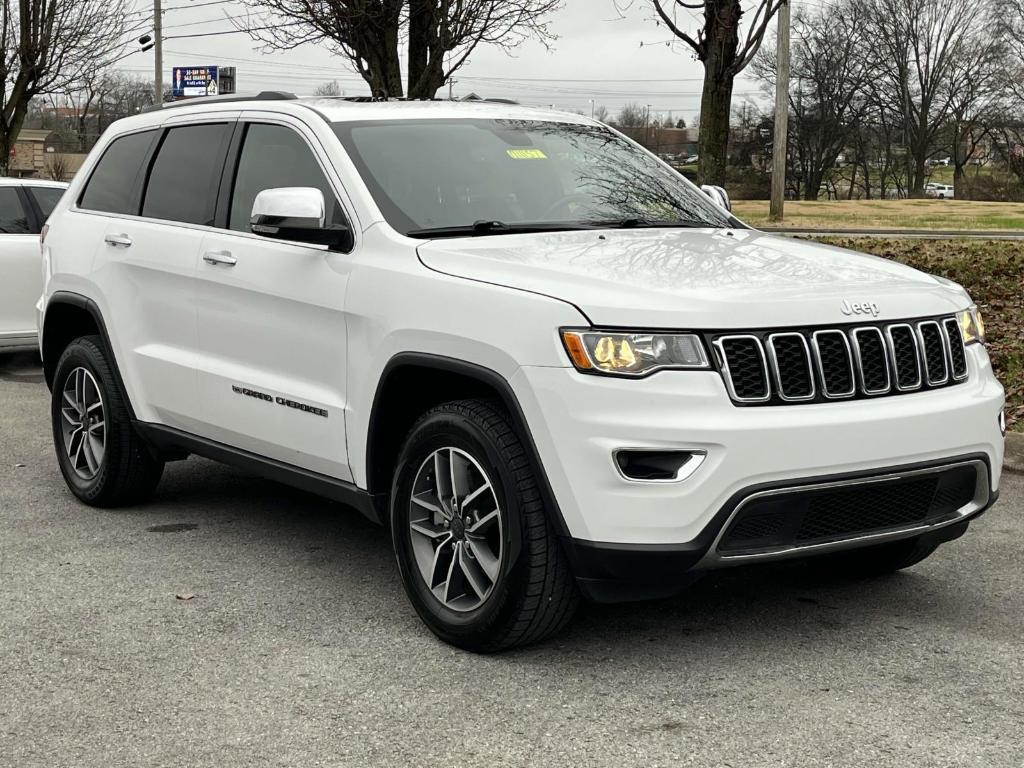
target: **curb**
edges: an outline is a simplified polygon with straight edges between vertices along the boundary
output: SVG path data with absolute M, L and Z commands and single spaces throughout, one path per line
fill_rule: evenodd
M 1011 472 L 1024 474 L 1024 433 L 1018 432 L 1008 432 L 1005 440 L 1004 469 Z

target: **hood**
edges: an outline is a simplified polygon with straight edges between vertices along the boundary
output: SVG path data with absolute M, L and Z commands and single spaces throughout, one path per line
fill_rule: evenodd
M 641 230 L 580 231 L 435 240 L 419 247 L 420 258 L 427 267 L 451 275 L 543 294 L 575 304 L 595 325 L 658 328 L 727 329 L 837 324 L 870 320 L 892 320 L 956 312 L 967 307 L 967 296 L 959 286 L 888 260 L 800 240 L 766 235 L 755 230 L 655 229 Z

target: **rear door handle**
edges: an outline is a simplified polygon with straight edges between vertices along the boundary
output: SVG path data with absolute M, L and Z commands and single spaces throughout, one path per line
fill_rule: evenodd
M 203 260 L 207 263 L 213 265 L 218 265 L 233 266 L 237 263 L 237 259 L 231 255 L 230 251 L 208 251 L 203 256 Z
M 125 234 L 109 234 L 105 236 L 105 243 L 111 246 L 127 248 L 132 245 L 132 240 Z

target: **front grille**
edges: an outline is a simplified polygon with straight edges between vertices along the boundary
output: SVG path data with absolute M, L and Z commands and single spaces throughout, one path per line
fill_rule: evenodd
M 978 477 L 978 467 L 968 464 L 900 477 L 863 481 L 846 486 L 798 489 L 761 496 L 742 506 L 722 536 L 717 549 L 724 554 L 736 554 L 815 545 L 876 534 L 882 532 L 933 524 L 954 519 L 963 508 L 975 500 Z
M 727 334 L 708 334 L 708 340 L 717 351 L 717 363 L 732 400 L 740 405 L 776 405 L 901 394 L 947 386 L 966 380 L 968 373 L 967 358 L 958 323 L 951 317 L 905 322 L 819 329 L 808 329 Z

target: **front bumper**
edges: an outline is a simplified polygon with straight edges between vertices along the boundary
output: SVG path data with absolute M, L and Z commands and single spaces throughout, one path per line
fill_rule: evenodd
M 840 476 L 883 474 L 887 469 L 947 461 L 968 455 L 983 457 L 989 468 L 990 492 L 998 492 L 1004 441 L 997 421 L 1004 403 L 1003 389 L 995 379 L 985 349 L 974 344 L 968 348 L 969 379 L 965 383 L 939 390 L 848 402 L 745 408 L 732 405 L 719 373 L 666 371 L 638 381 L 582 375 L 569 368 L 521 368 L 512 381 L 564 523 L 563 534 L 592 561 L 611 550 L 633 552 L 626 560 L 641 557 L 676 561 L 673 571 L 699 563 L 711 545 L 724 509 L 756 488 L 776 487 Z M 702 451 L 706 456 L 695 472 L 676 482 L 647 483 L 627 480 L 617 470 L 612 455 L 621 448 Z

